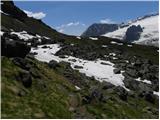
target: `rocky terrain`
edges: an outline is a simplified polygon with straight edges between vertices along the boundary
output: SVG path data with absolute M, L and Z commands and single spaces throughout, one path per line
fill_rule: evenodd
M 116 39 L 104 37 L 85 37 L 87 38 L 66 35 L 59 33 L 46 25 L 41 21 L 26 17 L 26 15 L 11 2 L 3 2 L 2 12 L 1 43 L 2 52 L 1 57 L 1 89 L 1 114 L 2 118 L 60 118 L 107 118 L 145 118 L 159 119 L 159 52 L 157 47 L 139 45 L 125 42 Z M 33 25 L 37 25 L 40 29 L 31 30 L 31 20 Z M 11 25 L 8 21 L 12 21 L 15 25 Z M 18 27 L 19 23 L 23 26 Z M 17 16 L 23 16 L 20 18 Z

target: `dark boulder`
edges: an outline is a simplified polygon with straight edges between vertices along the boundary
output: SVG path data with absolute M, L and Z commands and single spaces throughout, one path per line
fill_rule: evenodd
M 82 66 L 75 65 L 74 68 L 81 69 L 84 67 Z
M 139 82 L 135 80 L 131 79 L 125 78 L 123 82 L 124 82 L 125 87 L 129 89 L 134 91 L 138 90 L 138 88 Z
M 76 62 L 78 60 L 74 59 L 68 59 L 69 61 Z
M 152 89 L 151 85 L 138 81 L 137 81 L 133 79 L 125 78 L 123 82 L 124 82 L 125 87 L 131 90 L 136 91 L 151 91 Z
M 47 45 L 40 47 L 45 49 L 50 47 L 49 46 L 45 46 Z
M 121 100 L 126 101 L 127 101 L 128 92 L 122 87 L 118 86 L 115 88 L 115 90 Z
M 134 69 L 129 69 L 127 68 L 126 72 L 130 77 L 137 78 L 138 76 L 138 74 L 136 70 Z
M 30 52 L 31 48 L 22 42 L 11 40 L 2 36 L 1 41 L 1 54 L 2 56 L 11 57 L 21 57 L 23 58 Z
M 117 68 L 118 69 L 114 69 L 113 72 L 116 74 L 120 74 L 121 72 L 121 70 Z
M 17 78 L 20 82 L 21 81 L 24 86 L 24 87 L 28 88 L 31 87 L 32 83 L 32 79 L 31 74 L 27 71 L 24 70 L 20 72 Z
M 12 59 L 12 62 L 16 65 L 23 69 L 28 70 L 32 67 L 31 66 L 27 61 L 28 60 L 18 57 L 16 57 Z
M 137 59 L 135 63 L 134 62 L 134 66 L 139 67 L 143 64 L 141 60 Z
M 51 60 L 48 64 L 49 67 L 53 69 L 54 69 L 59 66 L 59 63 L 56 61 L 55 60 Z
M 60 58 L 66 58 L 66 56 L 64 55 L 59 55 Z
M 102 89 L 104 90 L 109 89 L 114 87 L 114 85 L 108 82 L 104 81 L 102 83 Z
M 111 66 L 111 64 L 103 62 L 100 63 L 103 65 L 107 65 Z
M 149 102 L 154 104 L 157 98 L 153 93 L 152 91 L 142 91 L 139 95 L 140 97 L 144 97 L 145 100 Z
M 30 40 L 32 48 L 33 47 L 37 47 L 40 43 L 38 39 L 39 38 L 34 38 L 30 39 Z
M 86 104 L 91 103 L 96 103 L 100 101 L 103 101 L 103 94 L 100 89 L 96 88 L 92 88 L 90 89 L 89 90 L 89 94 L 83 97 L 82 101 L 84 101 L 82 102 Z

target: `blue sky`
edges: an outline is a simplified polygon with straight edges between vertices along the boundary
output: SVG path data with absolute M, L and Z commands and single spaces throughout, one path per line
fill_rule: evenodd
M 131 1 L 126 1 L 124 2 L 116 1 L 86 2 L 78 1 L 66 2 L 58 1 L 60 2 L 52 1 L 42 1 L 38 2 L 34 1 L 15 1 L 15 4 L 20 8 L 24 10 L 31 16 L 35 17 L 39 19 L 41 18 L 44 22 L 52 27 L 57 30 L 64 33 L 74 35 L 79 35 L 90 25 L 94 23 L 101 23 L 99 22 L 106 23 L 118 23 L 125 22 L 150 13 L 154 12 L 154 13 L 159 11 L 158 2 L 159 1 Z

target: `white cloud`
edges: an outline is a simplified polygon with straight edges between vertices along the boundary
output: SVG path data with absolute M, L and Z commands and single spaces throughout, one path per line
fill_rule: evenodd
M 100 23 L 113 23 L 111 24 L 116 23 L 110 19 L 104 19 L 100 20 Z
M 24 10 L 24 11 L 27 15 L 28 17 L 32 17 L 36 19 L 41 19 L 45 17 L 46 15 L 46 14 L 42 12 L 38 12 L 32 13 L 34 12 Z
M 76 22 L 72 22 L 65 24 L 59 25 L 61 26 L 56 27 L 57 31 L 61 32 L 62 33 L 73 35 L 79 35 L 86 29 L 86 25 L 85 24 L 78 21 Z
M 87 26 L 83 23 L 77 22 L 71 22 L 67 24 L 63 24 L 60 26 L 56 27 L 58 31 L 62 31 L 63 29 L 63 32 L 65 28 L 76 26 Z

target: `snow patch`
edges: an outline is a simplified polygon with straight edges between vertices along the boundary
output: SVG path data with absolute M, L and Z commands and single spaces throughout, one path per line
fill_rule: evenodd
M 111 41 L 111 44 L 123 45 L 123 43 L 118 43 L 114 41 Z
M 116 54 L 114 53 L 109 53 L 110 56 L 116 56 Z
M 132 45 L 127 45 L 128 47 L 132 47 Z
M 6 15 L 10 15 L 6 13 L 1 10 L 0 9 L 0 13 L 2 13 Z
M 77 86 L 75 86 L 76 90 L 80 90 L 81 88 Z
M 36 35 L 37 38 L 41 38 L 41 36 L 37 34 Z
M 25 31 L 21 31 L 23 32 L 11 32 L 11 34 L 15 34 L 16 35 L 21 39 L 25 40 L 23 41 L 28 41 L 29 39 L 33 39 L 35 36 L 27 34 L 27 32 Z
M 103 48 L 106 48 L 108 46 L 106 45 L 102 45 Z
M 44 38 L 49 40 L 51 38 L 44 36 L 43 35 Z
M 3 36 L 4 32 L 2 31 L 0 31 L 0 36 Z
M 111 59 L 115 60 L 119 58 L 114 57 Z
M 89 37 L 89 39 L 94 40 L 98 40 L 98 38 L 93 37 Z
M 74 44 L 69 44 L 72 46 L 74 46 Z
M 77 39 L 81 39 L 81 37 L 79 36 L 76 37 Z
M 140 77 L 134 80 L 142 82 L 149 84 L 152 84 L 151 81 L 144 79 L 146 80 L 141 80 Z
M 157 95 L 158 96 L 159 96 L 159 92 L 153 91 L 153 94 Z
M 49 45 L 45 45 L 46 46 L 50 47 L 48 48 L 42 48 L 44 45 L 37 46 L 39 47 L 37 49 L 33 48 L 32 47 L 31 52 L 34 52 L 39 53 L 34 57 L 37 59 L 44 62 L 48 62 L 52 60 L 59 62 L 63 61 L 71 63 L 71 67 L 74 69 L 77 69 L 73 67 L 76 66 L 82 66 L 82 68 L 80 69 L 77 68 L 78 71 L 85 74 L 87 76 L 92 77 L 92 76 L 97 80 L 101 81 L 106 81 L 111 83 L 117 86 L 122 86 L 127 90 L 129 89 L 125 88 L 123 81 L 124 80 L 124 76 L 121 74 L 114 74 L 113 70 L 116 68 L 112 67 L 115 65 L 109 61 L 106 61 L 98 59 L 94 61 L 85 60 L 70 56 L 69 56 L 66 58 L 60 58 L 54 54 L 61 49 L 60 45 L 58 44 L 51 44 Z M 71 61 L 68 59 L 74 59 L 77 61 Z M 100 63 L 103 63 L 101 62 L 106 63 L 105 65 Z M 46 51 L 45 53 L 43 52 Z M 114 53 L 113 55 L 115 55 Z

